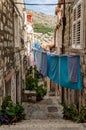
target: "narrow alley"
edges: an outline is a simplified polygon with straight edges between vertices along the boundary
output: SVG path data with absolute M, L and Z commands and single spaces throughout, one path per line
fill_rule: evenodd
M 13 125 L 2 125 L 0 128 L 0 130 L 6 130 L 4 129 L 9 130 L 85 130 L 86 128 L 86 124 L 75 123 L 69 120 L 65 120 L 61 117 L 63 117 L 62 112 L 62 107 L 59 103 L 59 97 L 45 97 L 44 100 L 41 101 L 37 103 L 23 103 L 23 105 L 25 109 L 26 116 L 26 120 L 22 120 L 21 122 L 12 124 Z
M 86 0 L 44 0 L 46 1 L 40 0 L 0 0 L 0 130 L 86 130 L 86 17 Z
M 36 103 L 27 102 L 23 102 L 23 104 L 25 111 L 26 115 L 26 119 L 21 121 L 22 122 L 18 122 L 11 125 L 2 125 L 0 128 L 0 130 L 21 130 L 19 129 L 24 130 L 84 130 L 86 129 L 86 125 L 85 123 L 81 124 L 83 123 L 76 123 L 69 120 L 64 120 L 63 118 L 62 109 L 62 105 L 61 107 L 59 96 L 55 97 L 56 96 L 52 96 L 48 97 L 44 97 L 44 99 Z

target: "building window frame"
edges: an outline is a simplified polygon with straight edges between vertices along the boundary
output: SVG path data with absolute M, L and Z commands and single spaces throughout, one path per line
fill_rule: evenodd
M 74 6 L 73 7 L 73 15 L 72 30 L 72 48 L 77 49 L 82 49 L 83 47 L 83 43 L 84 45 L 83 41 L 84 43 L 83 36 L 83 4 L 82 0 L 78 0 Z

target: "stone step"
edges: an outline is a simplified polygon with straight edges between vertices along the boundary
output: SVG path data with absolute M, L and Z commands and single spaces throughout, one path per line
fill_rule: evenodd
M 32 128 L 33 127 L 21 128 L 5 128 L 7 129 L 3 128 L 0 128 L 0 130 L 86 130 L 86 129 L 80 128 L 59 128 L 51 127 L 53 128 L 46 127 L 48 128 L 44 127 L 46 128 L 42 128 L 42 125 L 41 128 L 37 128 L 39 127 L 35 128 L 34 127 Z
M 51 121 L 47 120 L 28 120 L 18 123 L 14 124 L 16 125 L 2 125 L 0 128 L 0 130 L 86 130 L 86 125 L 82 124 L 75 123 L 65 122 L 60 122 L 60 119 L 59 121 L 55 120 Z

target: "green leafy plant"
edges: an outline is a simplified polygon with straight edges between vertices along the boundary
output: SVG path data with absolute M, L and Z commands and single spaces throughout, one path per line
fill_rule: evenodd
M 34 69 L 34 77 L 38 79 L 42 78 L 43 76 L 37 71 L 37 67 L 35 65 L 33 69 Z
M 13 106 L 13 103 L 10 96 L 6 97 L 3 99 L 3 101 L 1 107 L 3 109 L 7 109 L 5 108 L 9 107 Z
M 15 109 L 15 113 L 18 121 L 21 121 L 19 120 L 24 119 L 25 115 L 23 106 L 19 104 L 16 104 Z
M 81 106 L 80 108 L 80 112 L 78 109 L 76 104 L 73 104 L 70 106 L 65 105 L 65 103 L 61 105 L 63 105 L 63 118 L 74 121 L 81 123 L 85 122 L 86 124 L 86 106 Z
M 2 103 L 0 111 L 0 120 L 1 124 L 4 123 L 11 123 L 16 121 L 20 121 L 20 120 L 24 119 L 25 115 L 24 113 L 24 109 L 22 105 L 18 104 L 14 105 L 13 102 L 10 97 L 5 97 Z
M 86 106 L 81 106 L 79 116 L 79 122 L 86 122 Z
M 31 77 L 33 76 L 29 76 L 26 80 L 26 90 L 35 90 L 36 86 L 38 86 L 38 79 L 36 78 Z
M 27 70 L 27 72 L 26 76 L 31 75 L 33 71 L 33 69 L 31 65 Z
M 78 121 L 78 110 L 75 104 L 73 104 L 70 106 L 64 105 L 63 108 L 63 118 L 68 119 L 74 121 Z
M 47 91 L 46 89 L 43 85 L 39 85 L 36 89 L 36 93 L 38 97 L 39 96 L 44 97 L 46 95 Z
M 47 92 L 46 88 L 42 85 L 44 84 L 39 85 L 39 80 L 41 76 L 37 70 L 35 65 L 35 67 L 33 68 L 29 68 L 27 73 L 26 82 L 26 90 L 35 91 L 36 92 L 36 96 L 39 97 L 43 98 L 46 94 Z M 33 72 L 34 69 L 34 78 L 32 73 Z

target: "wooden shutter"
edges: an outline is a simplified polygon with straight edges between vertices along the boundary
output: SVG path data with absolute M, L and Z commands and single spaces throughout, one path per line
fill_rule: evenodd
M 83 0 L 79 0 L 76 4 L 73 9 L 73 19 L 72 32 L 72 46 L 75 48 L 81 48 L 81 43 L 82 39 L 81 35 L 82 37 L 82 27 L 81 29 L 82 25 L 82 20 L 81 22 L 82 18 L 82 2 L 81 1 Z
M 81 28 L 81 21 L 80 19 L 77 23 L 76 36 L 76 46 L 80 45 L 81 36 L 81 32 L 80 34 L 81 30 L 80 32 Z
M 77 23 L 73 24 L 73 29 L 72 34 L 73 32 L 72 37 L 72 42 L 75 46 L 76 42 L 76 24 Z

